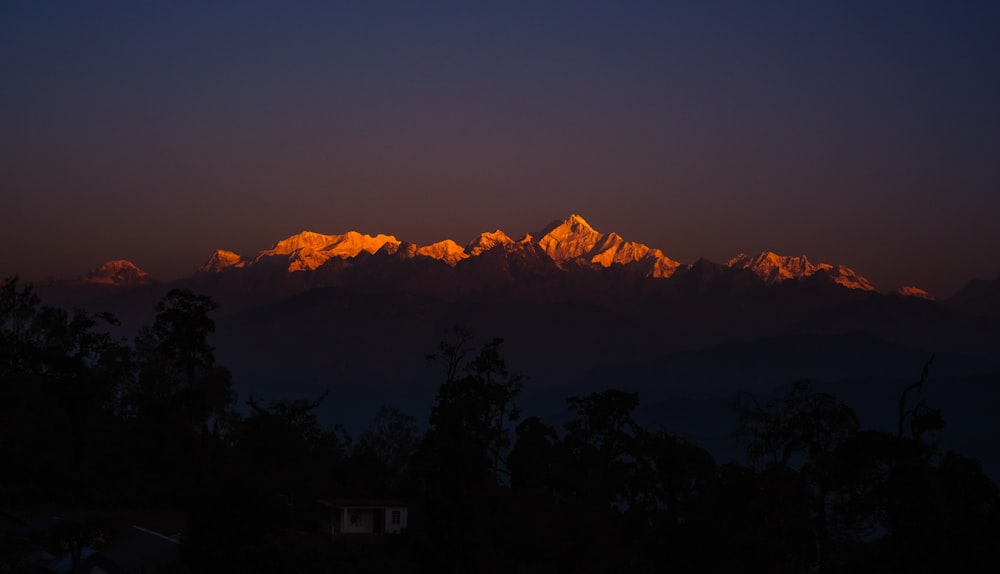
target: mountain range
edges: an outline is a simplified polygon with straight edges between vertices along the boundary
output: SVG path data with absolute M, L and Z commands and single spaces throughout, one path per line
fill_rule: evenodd
M 716 417 L 728 417 L 726 409 L 736 391 L 766 392 L 804 377 L 833 388 L 850 389 L 853 397 L 881 397 L 880 407 L 859 405 L 891 419 L 895 391 L 913 380 L 928 357 L 934 356 L 934 374 L 961 425 L 971 411 L 1000 401 L 993 389 L 1000 389 L 1000 280 L 971 282 L 951 299 L 938 300 L 913 285 L 882 293 L 870 281 L 847 266 L 770 253 L 738 254 L 723 264 L 702 259 L 688 264 L 671 259 L 662 250 L 593 229 L 582 216 L 572 215 L 516 240 L 500 230 L 483 233 L 463 245 L 451 240 L 420 246 L 389 235 L 298 233 L 250 257 L 219 249 L 187 278 L 159 282 L 128 261 L 110 261 L 82 278 L 36 285 L 44 301 L 116 313 L 127 337 L 151 322 L 153 305 L 171 288 L 185 288 L 209 295 L 218 302 L 216 344 L 219 361 L 231 369 L 240 395 L 280 399 L 314 397 L 330 390 L 322 409 L 326 419 L 361 426 L 382 403 L 426 413 L 440 382 L 440 372 L 423 359 L 459 324 L 473 329 L 483 341 L 495 336 L 505 337 L 504 355 L 511 369 L 530 377 L 524 393 L 525 413 L 559 413 L 565 397 L 610 387 L 639 391 L 652 413 L 673 413 L 665 426 L 678 432 L 709 433 L 702 440 L 726 442 L 730 429 L 705 429 L 703 418 L 686 420 L 676 401 L 715 401 Z
M 685 264 L 670 258 L 659 249 L 625 239 L 615 232 L 599 233 L 581 216 L 574 214 L 562 221 L 556 220 L 539 231 L 515 240 L 500 230 L 482 233 L 464 246 L 450 239 L 422 246 L 382 234 L 373 236 L 353 231 L 332 235 L 305 231 L 279 241 L 269 248 L 249 257 L 223 249 L 216 250 L 195 273 L 201 275 L 240 272 L 247 274 L 263 271 L 272 274 L 279 269 L 287 272 L 319 275 L 325 277 L 305 282 L 311 285 L 335 284 L 334 275 L 353 264 L 364 265 L 369 257 L 379 260 L 413 260 L 418 265 L 436 263 L 456 271 L 451 275 L 461 275 L 465 271 L 483 272 L 493 267 L 494 279 L 513 279 L 518 273 L 540 275 L 611 269 L 642 279 L 668 279 L 690 273 L 699 264 Z M 870 281 L 844 265 L 814 264 L 806 256 L 787 256 L 765 252 L 752 256 L 741 252 L 725 263 L 724 268 L 749 271 L 765 284 L 816 277 L 852 289 L 875 291 Z M 143 285 L 152 281 L 149 275 L 129 261 L 119 260 L 106 263 L 79 280 L 86 283 L 126 286 Z M 924 290 L 906 285 L 897 291 L 901 294 L 931 297 Z M 493 260 L 485 264 L 477 259 Z
M 352 231 L 341 234 L 325 234 L 307 231 L 283 239 L 250 257 L 219 248 L 189 277 L 178 282 L 218 296 L 227 302 L 230 310 L 241 309 L 320 287 L 337 287 L 370 292 L 402 292 L 438 297 L 453 301 L 509 301 L 547 303 L 562 301 L 584 301 L 615 308 L 642 305 L 650 301 L 709 294 L 732 295 L 790 282 L 835 285 L 860 292 L 877 292 L 872 282 L 846 265 L 810 261 L 805 255 L 789 256 L 766 251 L 753 256 L 741 252 L 722 264 L 702 259 L 688 264 L 670 258 L 662 250 L 625 239 L 615 232 L 599 233 L 581 216 L 574 214 L 516 240 L 500 230 L 482 233 L 464 245 L 449 239 L 421 246 L 386 234 L 370 235 Z M 50 282 L 49 291 L 62 293 L 73 303 L 100 293 L 100 289 L 88 291 L 85 286 L 117 288 L 147 286 L 159 282 L 130 261 L 120 260 L 107 262 L 78 280 Z M 947 302 L 964 313 L 1000 317 L 1000 278 L 994 281 L 973 281 Z M 916 286 L 908 285 L 882 292 L 897 296 L 934 300 L 935 296 Z

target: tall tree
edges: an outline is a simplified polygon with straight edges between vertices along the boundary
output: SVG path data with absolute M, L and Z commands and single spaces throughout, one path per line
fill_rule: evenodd
M 472 336 L 470 331 L 457 326 L 453 332 L 454 340 L 441 344 L 442 358 L 446 366 L 446 375 L 431 413 L 428 437 L 447 449 L 451 449 L 470 465 L 481 465 L 477 472 L 471 466 L 467 470 L 476 474 L 483 472 L 497 484 L 507 480 L 506 456 L 510 447 L 510 426 L 520 418 L 520 411 L 515 401 L 523 386 L 524 376 L 510 373 L 499 351 L 504 339 L 496 338 L 483 345 L 477 355 L 463 364 L 463 358 L 468 354 Z
M 215 323 L 209 314 L 218 307 L 211 298 L 187 290 L 173 289 L 155 306 L 156 314 L 152 327 L 142 329 L 136 340 L 139 370 L 134 404 L 137 409 L 157 410 L 167 405 L 173 410 L 182 414 L 193 433 L 207 433 L 209 421 L 219 421 L 235 401 L 230 371 L 216 364 L 214 348 L 207 339 L 215 330 Z
M 504 560 L 496 542 L 505 529 L 510 506 L 505 503 L 508 474 L 506 458 L 510 443 L 509 426 L 520 417 L 515 401 L 523 385 L 523 377 L 509 372 L 499 350 L 503 340 L 496 338 L 482 346 L 476 356 L 466 361 L 473 338 L 471 331 L 459 327 L 452 330 L 451 337 L 440 345 L 441 355 L 432 358 L 445 364 L 445 381 L 441 384 L 429 421 L 429 427 L 418 449 L 415 464 L 428 508 L 428 526 L 436 554 L 444 560 L 435 567 L 461 571 L 483 571 L 489 564 L 493 569 Z
M 32 360 L 29 355 L 31 326 L 33 320 L 39 309 L 40 301 L 30 285 L 21 286 L 17 276 L 5 279 L 0 287 L 0 375 L 22 372 L 31 369 L 28 363 Z
M 121 388 L 131 375 L 128 346 L 113 337 L 108 330 L 118 322 L 108 314 L 91 315 L 78 309 L 72 313 L 61 308 L 42 305 L 30 286 L 21 286 L 15 277 L 0 284 L 0 434 L 18 439 L 0 442 L 0 455 L 6 460 L 20 461 L 6 474 L 6 480 L 21 472 L 19 480 L 26 488 L 47 490 L 48 496 L 66 496 L 76 500 L 85 492 L 94 491 L 97 466 L 93 460 L 113 437 L 115 407 Z

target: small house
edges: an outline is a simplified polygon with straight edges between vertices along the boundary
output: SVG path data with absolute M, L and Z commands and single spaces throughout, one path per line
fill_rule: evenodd
M 322 520 L 323 528 L 333 534 L 369 534 L 398 533 L 407 528 L 408 508 L 406 504 L 398 501 L 384 500 L 320 500 L 318 502 L 325 515 Z

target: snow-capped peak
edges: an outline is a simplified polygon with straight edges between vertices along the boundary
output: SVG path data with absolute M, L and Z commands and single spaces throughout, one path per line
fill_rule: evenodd
M 339 235 L 327 235 L 305 231 L 278 242 L 271 248 L 263 251 L 257 256 L 256 261 L 266 257 L 287 256 L 290 262 L 288 268 L 291 272 L 316 269 L 332 257 L 352 258 L 364 251 L 373 254 L 387 244 L 398 246 L 401 242 L 392 236 L 380 234 L 372 236 L 352 231 Z
M 512 239 L 502 231 L 498 229 L 493 232 L 485 232 L 480 234 L 480 236 L 469 243 L 465 250 L 468 255 L 472 256 L 476 256 L 497 246 L 498 245 L 515 243 Z
M 96 269 L 85 275 L 82 280 L 89 283 L 120 286 L 129 286 L 149 283 L 153 280 L 148 273 L 142 270 L 130 261 L 123 259 L 107 261 Z
M 778 283 L 788 279 L 799 279 L 813 274 L 820 268 L 810 262 L 806 256 L 782 256 L 770 251 L 765 251 L 755 256 L 751 256 L 744 253 L 739 253 L 726 264 L 730 267 L 740 269 L 749 269 L 770 284 Z
M 902 296 L 919 298 L 934 301 L 935 297 L 925 290 L 915 286 L 906 285 L 901 287 L 892 293 Z
M 453 240 L 448 239 L 418 248 L 415 254 L 440 260 L 454 267 L 460 261 L 469 257 L 465 250 Z
M 540 238 L 538 244 L 553 260 L 560 261 L 578 258 L 591 251 L 602 235 L 594 229 L 580 216 L 573 214 L 563 222 L 554 222 L 537 234 Z
M 616 233 L 602 234 L 596 230 L 581 216 L 573 214 L 563 222 L 554 222 L 537 234 L 541 238 L 536 241 L 544 252 L 557 262 L 580 259 L 608 268 L 613 264 L 645 266 L 646 275 L 654 277 L 669 277 L 680 264 L 666 257 L 661 251 L 636 242 L 626 241 Z
M 680 263 L 667 257 L 660 249 L 626 239 L 614 232 L 604 234 L 593 228 L 586 219 L 573 212 L 567 219 L 554 221 L 539 232 L 527 234 L 517 242 L 501 230 L 482 233 L 464 247 L 450 239 L 422 246 L 403 242 L 390 235 L 367 235 L 352 231 L 337 235 L 329 235 L 307 231 L 282 239 L 250 260 L 230 251 L 218 250 L 199 270 L 203 272 L 216 272 L 231 268 L 250 267 L 265 260 L 287 268 L 288 272 L 315 270 L 333 258 L 352 259 L 363 252 L 389 254 L 407 258 L 420 257 L 439 260 L 453 267 L 463 260 L 476 257 L 501 245 L 507 251 L 524 250 L 547 255 L 558 268 L 569 269 L 581 265 L 595 267 L 625 266 L 648 277 L 663 278 L 671 276 L 681 267 Z M 875 290 L 869 281 L 846 266 L 812 262 L 805 256 L 783 256 L 768 250 L 755 255 L 739 254 L 727 262 L 729 268 L 750 270 L 769 284 L 813 276 L 854 289 Z M 909 290 L 908 294 L 917 296 L 917 291 Z
M 868 280 L 846 266 L 823 263 L 817 264 L 810 262 L 806 256 L 783 256 L 770 251 L 764 251 L 754 257 L 741 252 L 727 262 L 728 267 L 751 270 L 768 284 L 775 284 L 791 279 L 800 279 L 820 273 L 824 274 L 834 282 L 848 288 L 874 291 L 874 288 Z
M 228 268 L 241 268 L 247 265 L 247 261 L 235 252 L 219 249 L 213 254 L 199 270 L 199 272 L 211 273 L 212 272 L 220 272 Z

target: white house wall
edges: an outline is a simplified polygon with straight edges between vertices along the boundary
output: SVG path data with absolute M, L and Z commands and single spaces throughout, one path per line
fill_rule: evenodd
M 346 533 L 372 533 L 374 525 L 373 509 L 345 509 L 342 516 L 341 532 Z M 352 524 L 352 516 L 356 517 Z
M 385 533 L 398 533 L 407 527 L 407 507 L 385 507 Z M 400 520 L 399 524 L 393 524 L 392 521 L 393 511 L 399 511 L 400 515 Z

